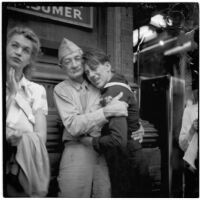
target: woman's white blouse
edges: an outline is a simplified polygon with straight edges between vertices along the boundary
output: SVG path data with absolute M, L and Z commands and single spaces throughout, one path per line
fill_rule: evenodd
M 46 116 L 48 112 L 48 107 L 47 103 L 46 92 L 45 88 L 43 86 L 28 80 L 23 76 L 23 77 L 19 83 L 19 88 L 20 88 L 15 97 L 15 101 L 13 101 L 7 113 L 6 124 L 8 127 L 13 128 L 18 128 L 15 126 L 19 123 L 23 123 L 20 119 L 27 117 L 30 123 L 31 122 L 33 126 L 35 123 L 35 119 L 34 115 L 37 110 L 41 109 Z M 8 100 L 9 96 L 9 92 L 7 89 L 6 97 L 6 101 Z

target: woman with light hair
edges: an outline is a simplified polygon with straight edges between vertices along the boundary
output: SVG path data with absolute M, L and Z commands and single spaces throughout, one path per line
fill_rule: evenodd
M 27 68 L 33 64 L 40 50 L 40 42 L 38 36 L 30 29 L 26 27 L 14 27 L 7 33 L 6 60 L 6 68 L 7 72 L 6 83 L 6 132 L 5 137 L 6 141 L 6 172 L 5 181 L 6 185 L 4 193 L 6 197 L 43 197 L 47 195 L 50 175 L 49 161 L 46 146 L 45 146 L 47 134 L 46 117 L 48 111 L 45 87 L 28 80 L 25 76 Z

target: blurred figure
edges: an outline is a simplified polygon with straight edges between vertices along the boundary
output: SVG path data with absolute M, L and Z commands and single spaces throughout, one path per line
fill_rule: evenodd
M 6 157 L 6 188 L 5 195 L 8 197 L 45 197 L 48 191 L 48 186 L 50 178 L 50 172 L 48 155 L 47 150 L 45 145 L 47 136 L 46 117 L 48 111 L 46 95 L 46 92 L 44 87 L 28 80 L 25 76 L 24 71 L 33 63 L 37 56 L 40 49 L 40 42 L 38 37 L 31 29 L 24 27 L 15 27 L 9 31 L 7 37 L 6 60 L 7 77 L 6 82 L 6 148 L 4 154 L 9 152 L 9 156 Z
M 194 95 L 196 100 L 193 105 L 190 105 L 186 107 L 183 114 L 181 132 L 180 130 L 179 142 L 180 148 L 184 151 L 184 155 L 183 159 L 185 162 L 185 194 L 184 196 L 188 198 L 197 197 L 199 196 L 199 149 L 198 145 L 199 135 L 199 129 L 198 108 L 198 100 L 197 93 L 198 95 L 198 90 L 194 90 Z

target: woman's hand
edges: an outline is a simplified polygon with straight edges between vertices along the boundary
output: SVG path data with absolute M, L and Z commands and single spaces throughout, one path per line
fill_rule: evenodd
M 13 96 L 18 92 L 19 88 L 19 86 L 15 78 L 15 69 L 13 69 L 12 67 L 10 68 L 8 73 L 9 73 L 7 82 L 11 97 L 12 96 Z

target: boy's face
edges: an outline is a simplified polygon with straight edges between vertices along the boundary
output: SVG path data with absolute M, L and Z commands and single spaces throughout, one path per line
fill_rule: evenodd
M 7 64 L 17 70 L 23 70 L 23 68 L 27 66 L 31 62 L 31 58 L 33 47 L 33 46 L 32 42 L 21 34 L 14 34 L 10 39 L 8 42 L 6 52 Z
M 80 79 L 82 79 L 84 70 L 82 64 L 82 53 L 81 55 L 80 51 L 77 51 L 69 55 L 64 58 L 63 57 L 62 63 L 62 67 L 65 71 L 68 77 L 73 80 L 79 82 Z
M 92 84 L 97 88 L 102 88 L 109 82 L 111 70 L 111 67 L 109 62 L 105 62 L 104 64 L 99 64 L 95 66 L 91 66 L 93 67 L 87 65 L 87 64 L 83 67 L 85 67 L 85 72 L 87 76 L 87 77 Z

